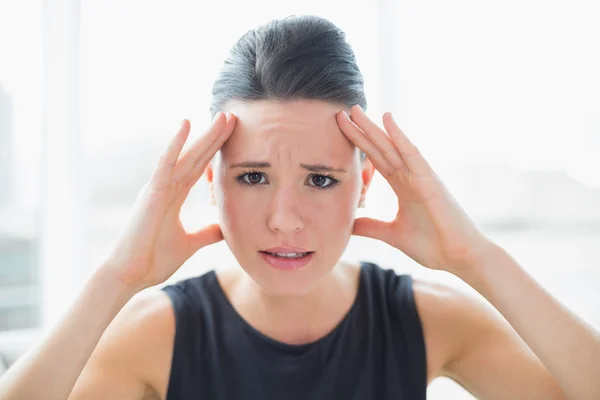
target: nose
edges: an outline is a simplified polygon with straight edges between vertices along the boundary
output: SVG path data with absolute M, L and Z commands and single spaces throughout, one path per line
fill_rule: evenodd
M 272 200 L 268 223 L 270 229 L 282 233 L 293 233 L 298 232 L 304 228 L 304 224 L 301 215 L 301 210 L 302 206 L 298 197 L 291 188 L 287 189 L 282 189 L 275 194 Z

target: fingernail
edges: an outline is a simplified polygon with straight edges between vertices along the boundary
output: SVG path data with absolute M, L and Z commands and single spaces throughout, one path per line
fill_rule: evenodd
M 223 113 L 220 111 L 214 116 L 216 117 L 214 117 L 212 122 L 214 123 L 220 116 Z
M 181 119 L 180 126 L 181 127 L 182 127 L 185 121 L 185 119 L 183 119 L 182 121 Z

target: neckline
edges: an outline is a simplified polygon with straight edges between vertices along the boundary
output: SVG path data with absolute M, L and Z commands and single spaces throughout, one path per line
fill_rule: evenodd
M 365 263 L 359 260 L 359 281 L 356 295 L 350 308 L 339 322 L 327 333 L 321 337 L 309 343 L 297 344 L 292 344 L 281 341 L 267 335 L 255 328 L 244 318 L 238 312 L 233 306 L 229 300 L 218 279 L 215 270 L 210 270 L 211 278 L 214 282 L 213 286 L 218 297 L 225 305 L 227 311 L 237 323 L 241 325 L 245 331 L 256 336 L 274 346 L 290 351 L 300 351 L 308 349 L 331 338 L 347 324 L 353 314 L 355 314 L 360 302 L 364 297 Z

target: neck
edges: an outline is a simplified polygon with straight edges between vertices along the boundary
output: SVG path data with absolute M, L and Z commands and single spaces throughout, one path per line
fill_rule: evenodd
M 235 283 L 231 285 L 229 298 L 232 304 L 246 321 L 256 329 L 268 336 L 285 343 L 294 344 L 299 344 L 312 342 L 324 336 L 336 326 L 349 310 L 354 301 L 356 294 L 356 280 L 351 278 L 357 277 L 350 273 L 350 269 L 342 266 L 335 266 L 312 291 L 301 296 L 274 296 L 264 292 L 252 278 L 245 273 L 242 268 Z

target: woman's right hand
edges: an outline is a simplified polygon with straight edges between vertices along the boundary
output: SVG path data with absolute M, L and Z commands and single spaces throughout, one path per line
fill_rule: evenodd
M 219 113 L 208 131 L 198 139 L 193 144 L 182 156 L 180 154 L 190 132 L 190 123 L 186 118 L 164 153 L 148 183 L 142 187 L 134 206 L 130 219 L 120 234 L 105 266 L 115 269 L 120 280 L 137 291 L 162 283 L 175 273 L 183 263 L 201 248 L 224 239 L 219 224 L 211 224 L 194 233 L 186 232 L 180 220 L 180 211 L 191 189 L 203 174 L 209 162 L 233 132 L 236 122 L 236 115 Z

